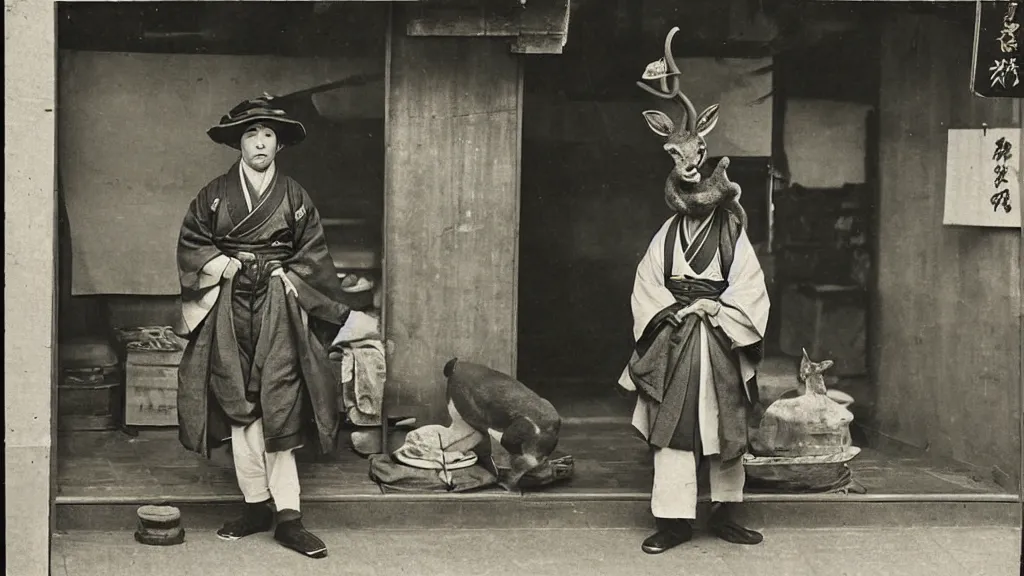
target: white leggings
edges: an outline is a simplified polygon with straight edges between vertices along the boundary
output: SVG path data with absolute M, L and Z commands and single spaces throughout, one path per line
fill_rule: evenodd
M 261 418 L 247 426 L 232 426 L 231 446 L 237 480 L 246 502 L 253 503 L 261 502 L 273 497 L 277 511 L 286 509 L 300 511 L 300 487 L 293 449 L 279 452 L 266 452 Z
M 655 449 L 654 460 L 654 478 L 652 494 L 652 512 L 655 517 L 670 519 L 695 519 L 698 496 L 698 480 L 696 462 L 692 452 L 667 448 Z M 718 455 L 703 456 L 709 460 L 709 468 L 711 501 L 716 502 L 742 502 L 745 479 L 745 472 L 742 458 L 738 458 L 724 466 Z

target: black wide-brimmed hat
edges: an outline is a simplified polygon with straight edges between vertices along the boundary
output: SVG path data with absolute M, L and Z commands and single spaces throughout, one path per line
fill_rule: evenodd
M 278 139 L 278 143 L 287 146 L 292 146 L 301 142 L 306 136 L 306 131 L 301 122 L 288 116 L 287 112 L 273 104 L 273 99 L 268 96 L 244 101 L 237 105 L 226 115 L 221 118 L 219 124 L 211 128 L 207 132 L 208 136 L 215 142 L 239 149 L 242 134 L 252 125 L 258 123 L 264 124 L 274 129 Z

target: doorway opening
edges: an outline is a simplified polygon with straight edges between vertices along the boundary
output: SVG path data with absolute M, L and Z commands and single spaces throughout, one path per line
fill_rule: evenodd
M 569 44 L 562 55 L 527 59 L 524 85 L 520 247 L 518 375 L 557 406 L 567 418 L 629 418 L 633 406 L 616 392 L 616 382 L 629 359 L 633 342 L 630 298 L 636 267 L 655 233 L 671 215 L 662 192 L 672 163 L 662 147 L 663 139 L 648 128 L 641 112 L 660 109 L 679 122 L 681 106 L 651 96 L 635 85 L 648 63 L 663 55 L 664 34 L 680 19 L 666 2 L 645 2 L 642 9 L 623 5 L 611 12 L 584 4 L 572 18 Z M 722 119 L 707 139 L 709 154 L 706 164 L 714 166 L 722 156 L 730 156 L 729 177 L 743 187 L 742 203 L 749 217 L 748 234 L 760 256 L 769 252 L 773 119 L 773 59 L 747 45 L 717 50 L 713 41 L 695 42 L 690 30 L 672 42 L 682 75 L 681 87 L 699 111 L 718 102 Z

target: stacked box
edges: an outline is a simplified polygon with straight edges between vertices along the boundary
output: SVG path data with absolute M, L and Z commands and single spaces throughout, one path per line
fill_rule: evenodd
M 120 331 L 122 341 L 125 345 L 125 403 L 124 412 L 125 424 L 129 426 L 178 426 L 177 405 L 178 370 L 183 354 L 185 342 L 173 334 L 170 327 L 143 327 Z
M 58 429 L 62 431 L 80 431 L 111 430 L 119 428 L 123 391 L 123 382 L 117 354 L 113 346 L 103 338 L 85 337 L 69 340 L 58 345 L 60 376 L 57 387 L 58 405 Z

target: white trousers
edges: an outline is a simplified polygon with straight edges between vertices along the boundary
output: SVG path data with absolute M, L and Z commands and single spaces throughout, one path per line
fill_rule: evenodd
M 278 511 L 286 509 L 300 511 L 300 488 L 295 457 L 292 449 L 284 451 L 270 453 L 266 452 L 261 418 L 247 426 L 232 426 L 231 446 L 237 480 L 246 502 L 253 503 L 265 501 L 272 497 Z
M 697 417 L 704 457 L 708 460 L 710 493 L 712 502 L 742 502 L 745 479 L 745 470 L 740 457 L 724 465 L 720 458 L 719 413 L 714 383 L 710 369 L 711 364 L 706 327 L 700 326 L 701 362 Z M 655 517 L 670 519 L 695 519 L 698 496 L 698 472 L 693 452 L 666 448 L 655 449 L 654 460 L 654 479 L 652 491 L 652 512 Z M 633 425 L 646 435 L 657 413 L 658 406 L 640 396 L 633 414 Z
M 670 519 L 695 519 L 698 496 L 698 477 L 696 463 L 693 452 L 667 448 L 655 449 L 654 460 L 654 479 L 652 493 L 652 512 L 655 517 Z M 718 455 L 705 455 L 709 465 L 710 494 L 712 502 L 742 502 L 745 474 L 742 458 L 736 458 L 725 466 Z

